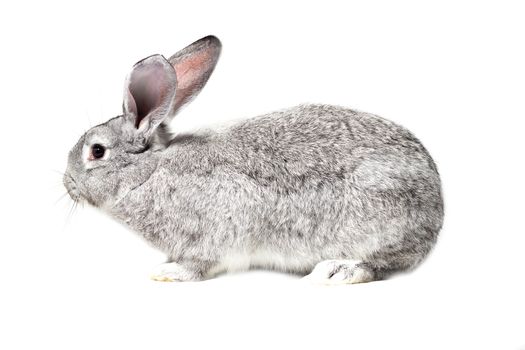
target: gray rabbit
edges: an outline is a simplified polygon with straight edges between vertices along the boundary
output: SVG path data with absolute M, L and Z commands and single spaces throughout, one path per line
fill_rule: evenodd
M 327 105 L 303 105 L 238 122 L 217 130 L 203 130 L 193 133 L 172 135 L 167 127 L 171 118 L 202 89 L 215 67 L 221 50 L 221 43 L 216 37 L 208 36 L 197 41 L 168 59 L 160 55 L 153 55 L 135 64 L 127 79 L 124 93 L 123 114 L 87 131 L 70 152 L 64 183 L 71 198 L 76 201 L 84 200 L 121 221 L 167 255 L 168 261 L 153 272 L 152 278 L 161 281 L 192 281 L 206 279 L 224 271 L 241 270 L 257 267 L 308 275 L 306 279 L 326 283 L 359 283 L 382 279 L 394 272 L 412 269 L 425 258 L 435 243 L 443 221 L 443 205 L 439 174 L 431 157 L 419 141 L 408 130 L 375 115 Z

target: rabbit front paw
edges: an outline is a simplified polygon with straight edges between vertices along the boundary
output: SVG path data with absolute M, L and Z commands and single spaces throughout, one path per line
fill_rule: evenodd
M 311 273 L 303 278 L 305 281 L 321 284 L 352 284 L 369 282 L 375 280 L 373 271 L 366 266 L 362 261 L 350 260 L 327 260 L 321 262 L 316 265 Z
M 150 277 L 152 280 L 164 282 L 174 282 L 178 281 L 180 282 L 187 281 L 191 281 L 198 280 L 197 276 L 194 272 L 175 262 L 161 264 L 154 268 L 150 275 Z

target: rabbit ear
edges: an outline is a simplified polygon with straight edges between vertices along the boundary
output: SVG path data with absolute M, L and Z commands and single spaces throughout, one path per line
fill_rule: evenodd
M 125 115 L 146 138 L 149 138 L 159 125 L 169 116 L 175 102 L 177 80 L 175 70 L 167 60 L 161 55 L 153 55 L 142 60 L 135 64 L 131 72 L 126 79 L 123 108 Z
M 172 115 L 176 114 L 180 108 L 192 100 L 199 93 L 206 83 L 213 71 L 218 60 L 221 50 L 221 42 L 214 36 L 207 36 L 191 44 L 172 56 L 168 60 L 175 70 L 177 78 L 177 91 L 173 108 Z
M 126 81 L 123 106 L 124 114 L 147 139 L 151 137 L 161 123 L 167 123 L 178 111 L 181 107 L 189 102 L 201 91 L 214 69 L 219 57 L 221 49 L 221 42 L 215 36 L 207 36 L 197 41 L 178 52 L 167 60 L 161 55 L 153 55 L 142 60 L 135 64 Z

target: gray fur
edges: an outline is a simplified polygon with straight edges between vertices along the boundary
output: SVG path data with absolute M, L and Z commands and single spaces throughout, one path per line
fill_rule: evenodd
M 220 131 L 209 130 L 167 138 L 164 124 L 157 129 L 159 136 L 146 138 L 133 126 L 133 117 L 125 114 L 89 130 L 71 151 L 64 183 L 73 200 L 84 199 L 121 221 L 167 255 L 170 261 L 182 266 L 187 273 L 185 280 L 207 278 L 224 269 L 224 262 L 241 256 L 247 259 L 252 267 L 270 268 L 303 274 L 310 272 L 318 262 L 331 259 L 360 261 L 359 268 L 367 270 L 375 280 L 383 278 L 392 272 L 413 268 L 423 260 L 435 244 L 443 219 L 443 206 L 438 171 L 428 152 L 408 130 L 375 115 L 327 105 L 303 105 L 242 121 Z M 102 140 L 111 152 L 107 160 L 96 160 L 92 169 L 87 170 L 81 149 L 94 143 L 93 139 Z

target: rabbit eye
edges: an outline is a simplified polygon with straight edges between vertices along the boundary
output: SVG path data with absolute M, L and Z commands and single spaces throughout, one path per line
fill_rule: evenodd
M 93 158 L 95 159 L 99 159 L 103 157 L 105 153 L 105 147 L 99 144 L 94 144 L 91 148 L 91 153 Z

